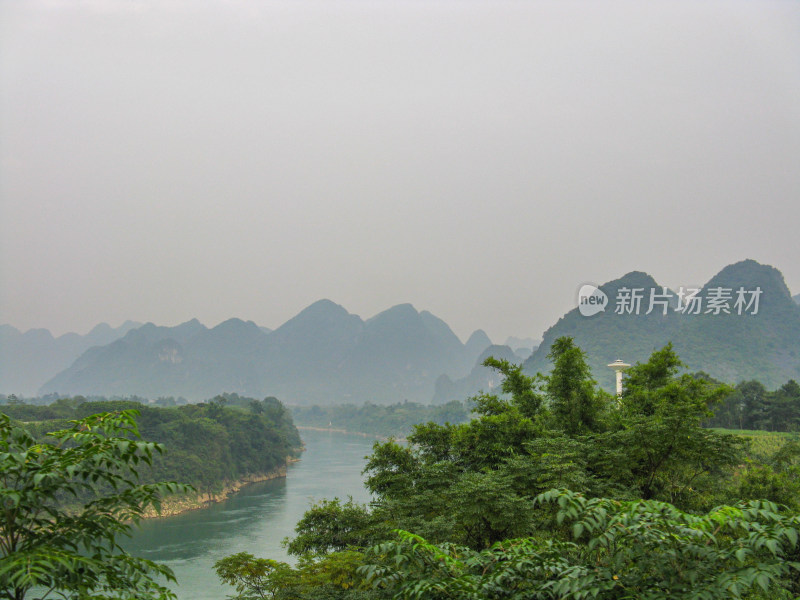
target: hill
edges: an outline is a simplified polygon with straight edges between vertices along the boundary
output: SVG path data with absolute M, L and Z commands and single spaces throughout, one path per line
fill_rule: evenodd
M 43 383 L 71 365 L 74 361 L 91 347 L 107 345 L 142 324 L 131 321 L 127 321 L 118 328 L 113 328 L 105 323 L 99 324 L 85 335 L 69 333 L 56 337 L 47 329 L 33 329 L 23 332 L 9 325 L 0 325 L 0 393 L 14 393 L 25 396 L 33 396 Z
M 553 341 L 562 336 L 571 336 L 586 353 L 595 378 L 605 389 L 613 390 L 613 372 L 605 366 L 619 357 L 629 363 L 646 361 L 651 352 L 672 341 L 676 351 L 691 371 L 704 371 L 716 378 L 730 383 L 757 378 L 769 387 L 777 387 L 792 378 L 800 379 L 800 307 L 793 300 L 778 269 L 750 260 L 746 260 L 726 267 L 705 284 L 697 295 L 701 300 L 699 313 L 695 315 L 696 306 L 687 310 L 686 293 L 679 303 L 680 290 L 665 292 L 671 296 L 667 309 L 657 304 L 648 315 L 651 289 L 660 295 L 665 290 L 650 276 L 641 272 L 633 272 L 599 287 L 608 298 L 606 310 L 591 316 L 583 316 L 578 308 L 571 310 L 544 334 L 542 344 L 524 364 L 525 372 L 532 373 L 549 371 L 548 352 Z M 623 290 L 644 290 L 639 312 L 620 314 L 618 299 L 628 293 Z M 737 304 L 740 289 L 744 291 L 741 303 Z M 717 302 L 728 309 L 714 308 Z
M 455 378 L 466 376 L 473 363 L 481 335 L 464 345 L 444 321 L 426 311 L 419 312 L 410 304 L 397 305 L 365 321 L 329 300 L 321 300 L 311 305 L 273 331 L 266 331 L 252 322 L 230 319 L 209 330 L 195 319 L 171 329 L 148 323 L 110 344 L 87 351 L 70 366 L 43 385 L 39 393 L 99 395 L 182 396 L 191 399 L 202 399 L 227 391 L 255 397 L 274 395 L 296 404 L 326 404 L 348 402 L 392 403 L 406 400 L 430 402 L 438 376 L 444 373 Z

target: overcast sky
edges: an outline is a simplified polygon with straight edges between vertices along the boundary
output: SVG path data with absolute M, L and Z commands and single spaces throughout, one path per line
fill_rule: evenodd
M 365 318 L 404 301 L 443 317 L 463 339 L 479 327 L 500 343 L 509 335 L 538 337 L 574 304 L 581 283 L 604 283 L 632 270 L 645 270 L 666 286 L 703 283 L 727 264 L 749 257 L 781 269 L 793 294 L 800 293 L 800 2 L 598 2 L 218 0 L 0 0 L 0 323 L 83 333 L 101 320 L 118 326 L 125 318 L 171 325 L 196 317 L 210 327 L 234 315 L 274 328 L 317 299 L 329 298 Z

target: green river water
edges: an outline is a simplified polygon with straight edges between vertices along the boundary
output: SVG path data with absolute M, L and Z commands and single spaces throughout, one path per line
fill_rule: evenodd
M 287 477 L 249 485 L 224 502 L 176 516 L 147 520 L 124 546 L 132 553 L 168 565 L 175 572 L 178 582 L 173 588 L 180 600 L 222 600 L 235 591 L 232 587 L 221 584 L 213 571 L 213 563 L 220 558 L 238 552 L 249 552 L 259 557 L 289 561 L 281 543 L 282 539 L 293 534 L 293 528 L 313 499 L 353 496 L 357 501 L 366 502 L 369 497 L 362 484 L 364 457 L 370 453 L 374 440 L 349 434 L 303 430 L 301 434 L 307 448 L 300 461 L 289 466 Z

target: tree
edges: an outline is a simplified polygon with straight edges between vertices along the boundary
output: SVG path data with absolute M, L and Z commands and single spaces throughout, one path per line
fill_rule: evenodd
M 766 416 L 767 412 L 766 401 L 767 392 L 764 386 L 758 381 L 741 382 L 736 388 L 741 394 L 742 423 L 741 428 L 746 429 L 759 429 L 767 425 L 767 421 Z
M 135 409 L 116 413 L 101 413 L 71 422 L 69 428 L 48 434 L 53 443 L 39 443 L 23 428 L 12 423 L 7 415 L 0 414 L 0 561 L 0 594 L 7 600 L 23 600 L 34 586 L 42 597 L 83 598 L 166 599 L 176 597 L 154 578 L 160 577 L 175 581 L 170 568 L 127 554 L 119 544 L 119 537 L 129 535 L 132 528 L 150 508 L 159 511 L 161 498 L 170 493 L 191 491 L 191 487 L 171 482 L 139 485 L 137 468 L 142 464 L 150 466 L 155 452 L 162 452 L 161 446 L 139 440 Z
M 344 503 L 338 498 L 314 503 L 297 524 L 295 530 L 298 535 L 286 545 L 290 554 L 300 556 L 308 553 L 317 554 L 325 554 L 352 548 L 363 549 L 387 537 L 389 531 L 374 514 L 370 513 L 366 505 L 356 503 L 350 498 Z
M 367 584 L 357 571 L 363 563 L 364 555 L 354 550 L 330 553 L 318 560 L 312 560 L 307 557 L 301 558 L 296 568 L 275 560 L 256 558 L 251 554 L 242 552 L 219 560 L 213 566 L 219 578 L 225 583 L 235 586 L 238 594 L 230 600 L 341 600 L 373 600 L 382 596 L 366 590 Z
M 582 599 L 615 600 L 625 598 L 656 600 L 723 600 L 740 598 L 759 588 L 771 598 L 788 597 L 779 591 L 784 579 L 800 566 L 786 557 L 797 547 L 800 518 L 781 514 L 779 506 L 762 500 L 717 508 L 704 516 L 685 513 L 668 504 L 655 501 L 622 502 L 601 498 L 589 499 L 567 490 L 554 490 L 538 495 L 535 503 L 553 512 L 552 537 L 532 537 L 504 540 L 481 552 L 450 544 L 434 545 L 417 535 L 399 530 L 397 540 L 378 545 L 367 552 L 368 563 L 359 570 L 375 586 L 395 593 L 394 599 L 457 600 L 523 598 L 531 600 Z
M 710 408 L 731 392 L 729 387 L 687 375 L 677 375 L 681 363 L 670 344 L 652 354 L 647 362 L 628 369 L 620 409 L 620 428 L 597 438 L 598 448 L 604 451 L 619 449 L 624 460 L 623 468 L 629 471 L 636 497 L 668 501 L 683 508 L 704 509 L 718 502 L 714 496 L 718 487 L 709 476 L 717 475 L 742 463 L 744 441 L 735 436 L 718 433 L 702 427 L 702 422 L 712 415 Z M 626 475 L 620 474 L 618 478 L 623 481 Z
M 595 390 L 595 383 L 591 378 L 591 374 L 583 351 L 575 345 L 571 337 L 561 337 L 554 341 L 548 356 L 553 362 L 553 369 L 548 379 L 547 390 L 551 403 L 550 407 L 557 426 L 563 429 L 566 434 L 571 436 L 589 433 L 600 429 L 600 422 L 605 403 L 605 397 Z
M 266 600 L 274 598 L 279 591 L 287 587 L 290 583 L 292 570 L 290 566 L 285 563 L 269 559 L 255 558 L 252 554 L 241 552 L 219 560 L 214 564 L 214 568 L 219 578 L 225 583 L 234 586 L 239 593 L 235 598 L 239 600 Z

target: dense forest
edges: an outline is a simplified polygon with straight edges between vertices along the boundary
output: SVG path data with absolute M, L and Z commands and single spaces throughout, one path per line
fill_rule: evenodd
M 776 390 L 768 391 L 760 381 L 753 380 L 739 383 L 714 409 L 714 416 L 705 422 L 708 426 L 747 430 L 760 430 L 782 432 L 800 432 L 800 385 L 792 379 Z
M 375 498 L 368 506 L 336 498 L 315 503 L 299 523 L 287 550 L 299 560 L 295 565 L 238 553 L 215 564 L 220 579 L 236 586 L 240 598 L 445 599 L 657 598 L 661 599 L 794 598 L 800 593 L 798 534 L 800 527 L 800 447 L 794 434 L 760 433 L 746 437 L 702 426 L 732 389 L 701 377 L 680 373 L 681 363 L 670 344 L 627 372 L 623 394 L 618 399 L 601 390 L 593 381 L 583 352 L 568 338 L 561 338 L 552 345 L 550 376 L 528 377 L 519 366 L 489 358 L 486 364 L 503 374 L 502 394 L 481 394 L 475 398 L 475 418 L 462 424 L 417 424 L 407 443 L 376 442 L 366 468 L 366 485 Z
M 225 485 L 249 476 L 270 473 L 286 465 L 287 457 L 298 455 L 302 443 L 289 412 L 276 398 L 268 397 L 260 401 L 226 393 L 204 403 L 167 407 L 144 404 L 139 400 L 87 400 L 83 397 L 61 398 L 48 405 L 29 404 L 14 400 L 2 406 L 0 410 L 13 419 L 27 423 L 26 427 L 36 438 L 43 439 L 48 432 L 66 427 L 69 420 L 79 419 L 98 413 L 134 409 L 138 411 L 137 424 L 143 440 L 163 444 L 167 451 L 154 456 L 152 466 L 141 471 L 142 482 L 177 481 L 194 486 L 198 492 L 212 495 L 222 490 Z

